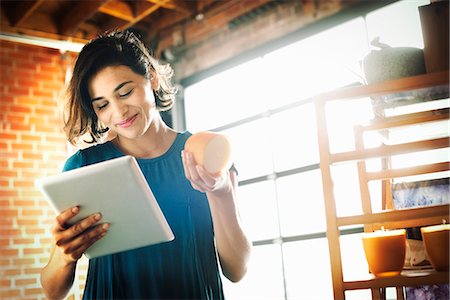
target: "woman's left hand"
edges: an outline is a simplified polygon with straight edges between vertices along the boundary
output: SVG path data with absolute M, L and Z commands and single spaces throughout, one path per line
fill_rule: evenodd
M 190 182 L 194 189 L 203 192 L 212 194 L 219 197 L 228 193 L 232 193 L 232 182 L 230 178 L 229 170 L 224 171 L 216 175 L 211 174 L 204 169 L 201 165 L 197 164 L 194 158 L 192 153 L 186 151 L 182 151 L 182 158 L 184 170 L 186 177 Z

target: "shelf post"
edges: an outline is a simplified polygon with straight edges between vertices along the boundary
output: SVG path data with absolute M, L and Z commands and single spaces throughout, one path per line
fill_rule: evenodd
M 331 175 L 329 146 L 328 141 L 328 134 L 326 126 L 325 103 L 318 98 L 315 102 L 317 124 L 318 138 L 320 153 L 320 164 L 324 197 L 326 217 L 327 219 L 327 235 L 331 269 L 333 287 L 334 299 L 345 299 L 345 293 L 343 285 L 343 276 L 341 256 L 340 241 L 339 237 L 340 235 L 336 215 L 336 208 L 333 189 L 333 183 Z

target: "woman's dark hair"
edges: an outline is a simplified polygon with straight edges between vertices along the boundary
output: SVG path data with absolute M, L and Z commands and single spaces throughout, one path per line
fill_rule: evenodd
M 154 57 L 150 55 L 149 51 L 145 46 L 132 32 L 126 31 L 114 31 L 100 36 L 94 39 L 84 46 L 78 56 L 75 64 L 72 77 L 67 90 L 68 98 L 65 122 L 65 131 L 70 143 L 75 145 L 79 137 L 87 133 L 91 134 L 92 139 L 91 143 L 98 142 L 108 130 L 108 128 L 102 128 L 93 109 L 91 99 L 88 90 L 88 83 L 90 79 L 105 67 L 122 65 L 130 67 L 137 74 L 142 75 L 145 79 L 150 79 L 150 73 L 157 78 L 159 84 L 158 89 L 154 91 L 156 102 L 156 106 L 160 112 L 170 109 L 173 105 L 175 99 L 176 89 L 171 82 L 173 71 L 169 65 L 161 65 Z

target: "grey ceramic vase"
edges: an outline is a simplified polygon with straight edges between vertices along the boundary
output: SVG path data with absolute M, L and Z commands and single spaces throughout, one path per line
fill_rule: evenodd
M 373 50 L 363 59 L 363 68 L 367 83 L 369 84 L 417 75 L 426 73 L 424 58 L 424 54 L 422 49 L 411 47 L 384 47 L 379 50 Z

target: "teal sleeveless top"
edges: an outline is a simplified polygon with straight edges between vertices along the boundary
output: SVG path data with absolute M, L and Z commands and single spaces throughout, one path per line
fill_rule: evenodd
M 91 259 L 89 263 L 88 274 L 83 299 L 223 299 L 224 297 L 215 248 L 213 226 L 209 205 L 205 194 L 194 190 L 185 176 L 181 158 L 181 152 L 190 133 L 178 133 L 173 144 L 167 152 L 160 157 L 149 159 L 136 159 L 164 214 L 175 236 L 173 241 Z M 69 158 L 64 167 L 65 171 L 123 156 L 124 154 L 109 141 L 77 152 Z

